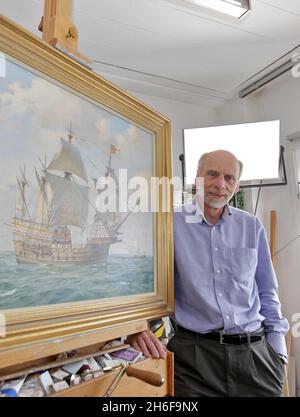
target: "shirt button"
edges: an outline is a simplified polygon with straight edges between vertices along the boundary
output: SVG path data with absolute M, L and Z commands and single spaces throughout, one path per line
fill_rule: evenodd
M 216 272 L 219 274 L 220 272 L 219 268 Z
M 215 229 L 215 227 L 212 227 L 213 232 Z
M 228 319 L 229 321 L 230 318 L 227 314 L 226 319 Z
M 220 250 L 216 247 L 214 248 L 216 252 L 217 251 Z
M 221 298 L 223 294 L 221 293 L 219 293 L 219 295 Z

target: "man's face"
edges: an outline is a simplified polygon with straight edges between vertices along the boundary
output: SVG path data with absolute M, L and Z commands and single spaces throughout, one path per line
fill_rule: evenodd
M 238 191 L 239 164 L 232 154 L 224 151 L 216 151 L 206 156 L 206 157 L 200 171 L 198 171 L 197 176 L 204 177 L 204 203 L 208 206 L 214 208 L 222 208 L 228 203 L 234 194 L 234 193 Z

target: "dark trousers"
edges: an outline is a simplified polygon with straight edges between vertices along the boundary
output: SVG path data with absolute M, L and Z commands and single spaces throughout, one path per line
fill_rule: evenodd
M 168 344 L 168 350 L 174 352 L 175 368 L 175 396 L 190 397 L 281 397 L 284 381 L 284 363 L 267 342 L 265 336 L 259 341 L 237 345 L 229 344 L 221 344 L 217 341 L 204 338 L 198 334 L 190 334 L 179 329 Z

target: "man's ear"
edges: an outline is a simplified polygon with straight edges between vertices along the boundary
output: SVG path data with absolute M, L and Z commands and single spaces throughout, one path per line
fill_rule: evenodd
M 239 192 L 240 188 L 240 187 L 239 183 L 238 183 L 235 190 L 235 194 Z

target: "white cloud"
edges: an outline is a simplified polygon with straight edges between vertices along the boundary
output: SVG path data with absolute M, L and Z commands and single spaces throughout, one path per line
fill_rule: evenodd
M 133 125 L 129 125 L 128 129 L 122 134 L 117 134 L 115 137 L 114 143 L 117 145 L 121 152 L 120 157 L 127 160 L 128 159 L 128 155 L 132 154 L 132 152 L 137 150 L 138 148 L 142 146 L 142 141 L 140 140 L 142 132 L 142 131 L 137 128 L 137 127 Z
M 110 122 L 109 120 L 104 118 L 98 117 L 95 122 L 96 131 L 99 133 L 100 143 L 107 143 L 111 142 L 111 131 Z
M 37 127 L 41 126 L 51 128 L 55 125 L 60 126 L 65 125 L 66 121 L 76 120 L 81 112 L 80 99 L 57 86 L 41 78 L 37 78 L 32 81 L 30 87 L 24 87 L 17 81 L 8 85 L 8 92 L 0 94 L 1 113 L 0 117 L 2 121 L 8 119 L 17 115 L 21 116 L 27 113 L 31 116 Z
M 139 134 L 138 129 L 136 126 L 132 125 L 131 124 L 127 130 L 126 135 L 131 144 L 136 147 L 136 146 L 140 146 L 141 143 L 139 139 Z

